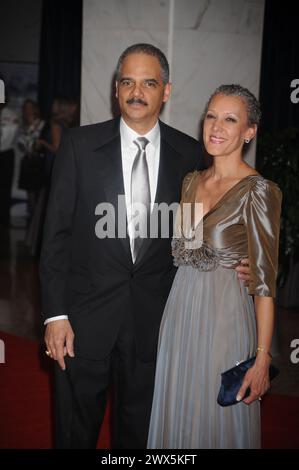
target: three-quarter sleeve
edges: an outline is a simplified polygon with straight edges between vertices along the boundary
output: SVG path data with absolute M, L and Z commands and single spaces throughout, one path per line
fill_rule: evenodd
M 249 294 L 253 295 L 275 297 L 276 291 L 276 281 L 278 265 L 278 254 L 280 223 L 281 203 L 282 195 L 278 186 L 271 181 L 260 178 L 255 182 L 248 195 L 244 208 L 244 220 L 247 232 L 248 253 L 251 275 L 251 281 L 249 284 Z

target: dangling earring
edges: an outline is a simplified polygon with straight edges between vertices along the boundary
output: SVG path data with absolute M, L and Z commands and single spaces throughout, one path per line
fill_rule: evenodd
M 248 144 L 250 141 L 250 139 L 245 139 L 245 143 Z

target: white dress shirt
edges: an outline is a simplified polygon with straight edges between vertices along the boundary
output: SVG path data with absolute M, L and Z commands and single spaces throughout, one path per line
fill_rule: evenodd
M 128 233 L 130 240 L 131 253 L 133 253 L 133 226 L 134 226 L 131 215 L 131 175 L 133 163 L 138 150 L 138 148 L 134 142 L 138 137 L 146 137 L 149 142 L 146 147 L 146 158 L 148 166 L 151 202 L 151 208 L 153 208 L 156 193 L 158 176 L 160 153 L 160 129 L 158 121 L 154 127 L 146 134 L 142 136 L 138 134 L 128 126 L 121 117 L 120 126 L 122 165 L 127 214 L 128 228 Z
M 146 147 L 146 157 L 148 166 L 151 201 L 151 208 L 153 208 L 157 188 L 160 154 L 160 128 L 158 120 L 154 126 L 146 135 L 139 135 L 125 123 L 122 117 L 120 123 L 121 154 L 122 158 L 122 166 L 124 186 L 126 204 L 128 225 L 128 233 L 130 240 L 131 253 L 133 249 L 132 225 L 130 224 L 131 218 L 131 173 L 134 160 L 138 150 L 134 140 L 139 137 L 146 137 L 149 142 Z M 46 324 L 52 321 L 63 319 L 68 319 L 68 315 L 60 315 L 58 316 L 49 318 L 43 323 Z

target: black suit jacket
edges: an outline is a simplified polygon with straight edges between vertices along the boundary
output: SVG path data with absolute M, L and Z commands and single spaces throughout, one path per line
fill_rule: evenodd
M 111 350 L 121 324 L 129 313 L 133 314 L 135 335 L 138 354 L 143 361 L 152 360 L 155 356 L 160 322 L 167 297 L 175 274 L 171 252 L 170 238 L 145 239 L 135 264 L 132 263 L 129 238 L 97 238 L 95 227 L 100 215 L 94 214 L 98 203 L 108 202 L 116 207 L 118 195 L 124 195 L 119 124 L 119 118 L 103 123 L 72 129 L 65 132 L 54 165 L 50 195 L 48 204 L 40 266 L 43 312 L 46 318 L 67 313 L 75 333 L 75 352 L 77 356 L 96 359 L 104 358 Z M 160 160 L 156 198 L 154 202 L 171 204 L 179 201 L 182 181 L 187 172 L 192 171 L 201 163 L 199 143 L 194 139 L 160 122 L 161 137 Z

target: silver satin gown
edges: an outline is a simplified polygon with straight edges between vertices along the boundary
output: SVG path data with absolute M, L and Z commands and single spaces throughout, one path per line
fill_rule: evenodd
M 222 407 L 217 404 L 221 373 L 253 355 L 256 349 L 256 322 L 252 295 L 275 296 L 281 193 L 276 184 L 258 175 L 250 175 L 234 185 L 203 218 L 203 247 L 193 250 L 187 249 L 182 238 L 172 240 L 174 261 L 178 268 L 165 308 L 160 330 L 154 394 L 148 441 L 148 448 L 185 449 L 260 448 L 260 405 L 257 400 L 249 406 L 241 403 L 228 407 Z M 182 202 L 194 202 L 200 172 L 195 172 L 185 177 L 182 193 Z M 249 257 L 253 280 L 248 289 L 239 281 L 234 269 L 242 258 Z

